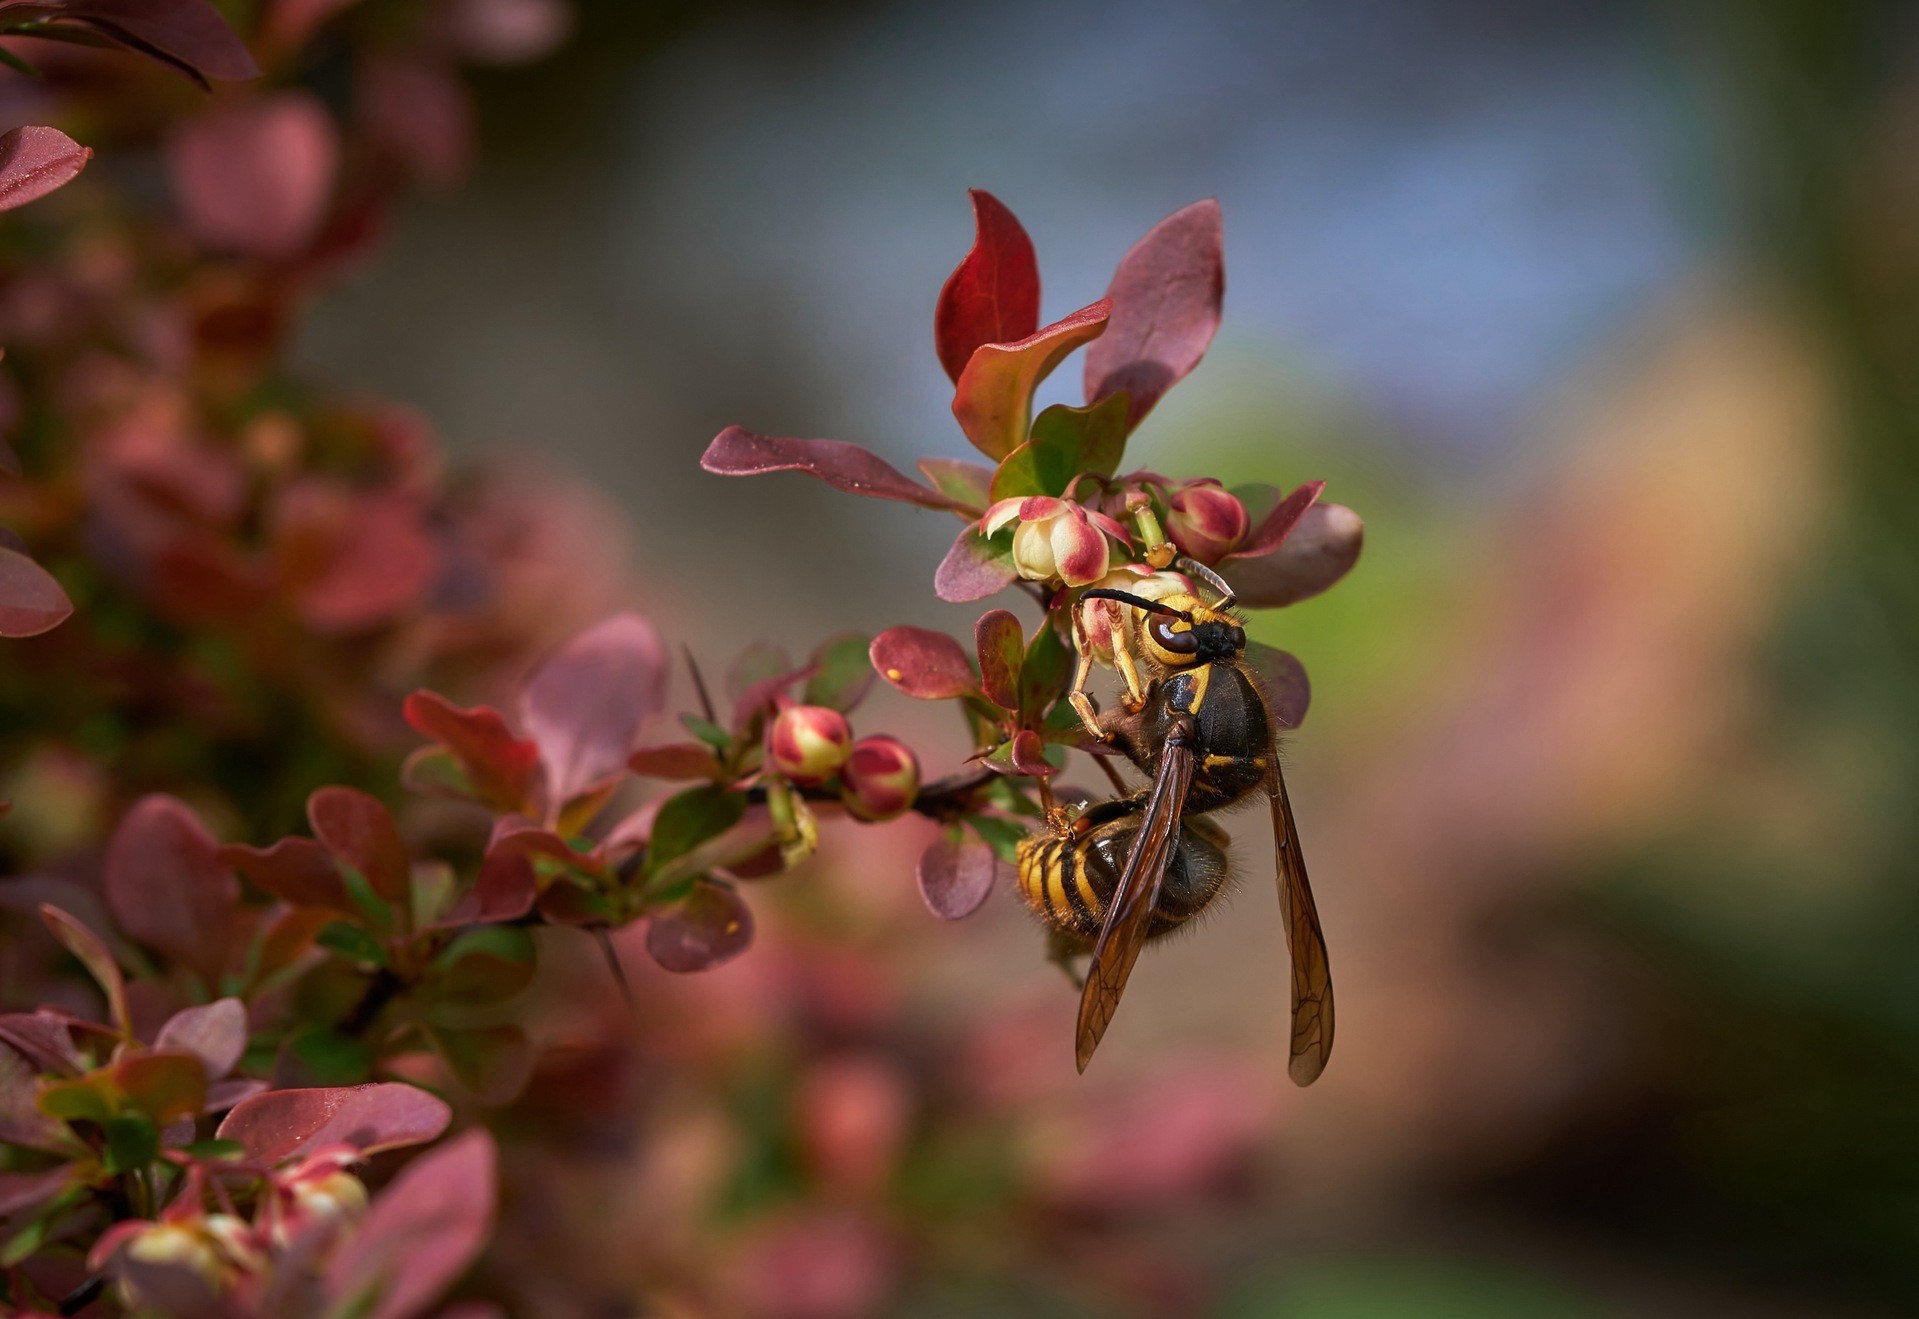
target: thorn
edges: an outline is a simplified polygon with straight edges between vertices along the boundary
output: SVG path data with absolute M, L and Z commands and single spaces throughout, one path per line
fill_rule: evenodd
M 607 964 L 610 973 L 621 993 L 629 1012 L 637 1017 L 637 1001 L 616 949 L 611 941 L 609 932 L 603 925 L 592 929 L 592 934 Z
M 710 724 L 718 724 L 716 713 L 707 687 L 689 646 L 683 644 L 683 654 L 694 686 L 704 719 Z

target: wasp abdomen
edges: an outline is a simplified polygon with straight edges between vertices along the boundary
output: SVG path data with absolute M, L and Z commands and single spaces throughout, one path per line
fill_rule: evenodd
M 1035 834 L 1022 841 L 1016 854 L 1020 892 L 1030 908 L 1052 928 L 1089 944 L 1097 937 L 1140 828 L 1137 814 L 1105 823 L 1085 833 L 1051 832 Z M 1228 873 L 1227 855 L 1218 842 L 1188 825 L 1182 827 L 1165 875 L 1148 938 L 1156 938 L 1188 922 L 1224 888 Z

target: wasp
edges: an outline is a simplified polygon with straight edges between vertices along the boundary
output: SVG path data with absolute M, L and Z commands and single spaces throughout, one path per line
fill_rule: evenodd
M 1205 566 L 1181 557 L 1178 571 L 1211 587 L 1218 599 L 1209 606 L 1192 585 L 1166 573 L 1141 579 L 1138 592 L 1099 585 L 1084 592 L 1073 613 L 1078 665 L 1068 698 L 1092 737 L 1119 750 L 1151 783 L 1147 789 L 1089 805 L 1074 817 L 1064 813 L 1020 843 L 1017 858 L 1021 895 L 1051 930 L 1057 953 L 1089 952 L 1075 1039 L 1077 1067 L 1083 1072 L 1109 1025 L 1143 945 L 1185 925 L 1228 887 L 1227 837 L 1210 815 L 1245 802 L 1263 789 L 1271 808 L 1278 885 L 1291 959 L 1290 1077 L 1303 1087 L 1319 1077 L 1330 1054 L 1334 1032 L 1333 1000 L 1326 948 L 1278 758 L 1275 714 L 1260 682 L 1291 658 L 1247 640 L 1230 588 Z M 1087 608 L 1105 609 L 1114 664 L 1125 684 L 1119 707 L 1102 716 L 1085 690 L 1097 647 L 1088 636 L 1084 619 Z

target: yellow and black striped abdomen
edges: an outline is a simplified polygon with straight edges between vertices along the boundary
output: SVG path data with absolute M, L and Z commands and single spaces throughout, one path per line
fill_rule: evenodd
M 1069 832 L 1047 831 L 1028 836 L 1017 848 L 1017 870 L 1022 897 L 1043 922 L 1064 934 L 1090 943 L 1098 935 L 1140 829 L 1138 802 L 1104 803 L 1105 810 L 1119 808 L 1126 813 L 1086 827 L 1086 820 Z M 1228 866 L 1222 834 L 1183 823 L 1167 867 L 1149 938 L 1156 938 L 1187 922 L 1217 896 L 1228 880 Z
M 1025 902 L 1048 925 L 1063 932 L 1090 940 L 1096 937 L 1103 923 L 1106 906 L 1112 895 L 1113 877 L 1107 874 L 1104 885 L 1096 885 L 1087 865 L 1086 850 L 1091 839 L 1057 831 L 1032 834 L 1018 845 L 1017 866 L 1020 889 Z

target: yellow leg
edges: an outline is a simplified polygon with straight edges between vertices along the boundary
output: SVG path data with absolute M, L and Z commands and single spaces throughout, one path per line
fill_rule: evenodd
M 1115 618 L 1112 629 L 1114 656 L 1114 663 L 1124 682 L 1125 688 L 1123 702 L 1129 711 L 1136 712 L 1145 707 L 1146 695 L 1132 652 L 1124 618 Z
M 1100 727 L 1097 710 L 1086 690 L 1093 662 L 1092 648 L 1086 634 L 1082 612 L 1084 603 L 1074 607 L 1072 619 L 1077 662 L 1068 698 L 1089 734 L 1097 740 L 1106 740 L 1107 736 Z

